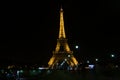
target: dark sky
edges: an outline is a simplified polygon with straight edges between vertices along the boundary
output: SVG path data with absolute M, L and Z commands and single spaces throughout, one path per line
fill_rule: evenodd
M 52 56 L 52 52 L 55 48 L 59 30 L 59 10 L 61 5 L 61 3 L 64 11 L 64 19 L 66 34 L 70 48 L 75 52 L 74 54 L 78 61 L 82 59 L 86 59 L 98 57 L 102 57 L 102 56 L 106 55 L 113 50 L 117 50 L 119 53 L 120 49 L 120 28 L 119 30 L 120 24 L 120 1 L 118 0 L 99 0 L 95 1 L 91 0 L 85 0 L 80 1 L 70 0 L 54 0 L 52 1 L 30 2 L 20 2 L 16 3 L 16 6 L 9 4 L 11 6 L 3 6 L 3 14 L 2 23 L 0 31 L 0 62 L 3 63 L 21 62 L 22 63 L 38 63 L 42 65 L 47 64 L 47 63 Z M 75 48 L 75 45 L 79 45 L 80 47 L 77 51 Z

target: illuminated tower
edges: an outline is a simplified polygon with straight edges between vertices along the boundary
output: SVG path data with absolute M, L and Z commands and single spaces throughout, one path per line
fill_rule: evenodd
M 57 68 L 57 69 L 64 68 L 62 69 L 67 68 L 69 68 L 67 67 L 73 68 L 77 67 L 78 63 L 78 62 L 74 56 L 73 55 L 73 51 L 71 51 L 67 42 L 66 36 L 65 33 L 64 23 L 63 14 L 63 10 L 61 7 L 60 12 L 60 22 L 59 35 L 57 40 L 57 44 L 55 50 L 54 52 L 53 50 L 53 55 L 49 61 L 48 63 L 49 67 L 50 68 L 54 68 L 52 69 Z

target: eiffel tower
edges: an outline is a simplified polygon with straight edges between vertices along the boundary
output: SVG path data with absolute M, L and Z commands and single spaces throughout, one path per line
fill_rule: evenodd
M 76 67 L 77 67 L 78 63 L 78 62 L 74 56 L 73 53 L 73 51 L 71 51 L 67 42 L 67 41 L 65 33 L 64 23 L 63 14 L 63 10 L 61 7 L 60 12 L 60 23 L 59 36 L 57 40 L 57 44 L 55 50 L 54 52 L 53 50 L 53 55 L 50 59 L 48 63 L 49 68 L 56 69 L 64 69 L 68 68 L 72 69 Z

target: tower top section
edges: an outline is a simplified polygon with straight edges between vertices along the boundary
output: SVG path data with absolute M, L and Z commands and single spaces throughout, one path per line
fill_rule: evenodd
M 61 5 L 60 11 L 64 11 L 63 10 Z
M 61 6 L 60 13 L 60 25 L 59 34 L 59 38 L 66 38 L 64 25 L 64 21 L 63 14 L 63 10 Z

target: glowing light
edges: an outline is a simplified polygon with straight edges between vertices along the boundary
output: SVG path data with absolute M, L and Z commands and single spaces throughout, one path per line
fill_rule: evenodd
M 90 69 L 93 69 L 94 67 L 94 65 L 90 64 L 92 65 L 88 65 Z
M 40 67 L 37 69 L 42 69 L 40 70 L 44 69 L 44 67 Z
M 89 59 L 88 61 L 87 59 L 87 63 L 90 63 Z
M 114 66 L 117 68 L 118 68 L 118 65 Z
M 18 70 L 17 73 L 18 76 L 20 74 L 18 73 L 23 73 L 23 70 Z
M 60 65 L 62 66 L 66 61 L 63 61 Z
M 8 65 L 8 69 L 14 68 L 15 66 L 14 65 L 10 65 L 9 67 Z
M 97 57 L 95 60 L 96 61 L 98 61 Z
M 19 70 L 18 69 L 17 74 L 19 74 Z
M 75 48 L 78 49 L 79 47 L 80 46 L 76 45 Z
M 64 60 L 67 61 L 67 59 Z
M 18 71 L 21 73 L 23 73 L 23 70 Z
M 111 57 L 115 57 L 115 55 L 113 54 L 111 54 Z
M 70 57 L 70 55 L 67 56 Z

